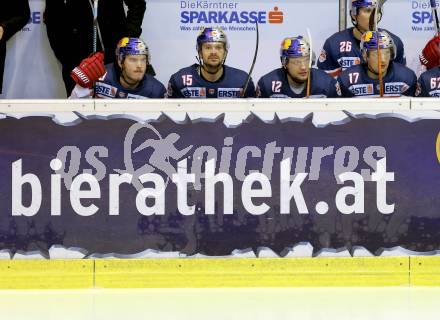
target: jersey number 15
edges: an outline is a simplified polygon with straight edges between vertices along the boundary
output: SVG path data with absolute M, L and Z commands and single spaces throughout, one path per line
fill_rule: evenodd
M 191 86 L 193 82 L 193 80 L 192 75 L 182 75 L 183 85 L 187 86 Z

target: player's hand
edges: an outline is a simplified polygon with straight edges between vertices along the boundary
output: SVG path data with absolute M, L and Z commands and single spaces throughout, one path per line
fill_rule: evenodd
M 0 40 L 4 39 L 3 38 L 4 33 L 4 29 L 1 25 L 0 28 Z
M 98 52 L 81 61 L 80 65 L 73 69 L 70 75 L 76 83 L 82 87 L 87 88 L 92 88 L 94 83 L 105 74 L 104 58 L 104 54 L 102 52 Z

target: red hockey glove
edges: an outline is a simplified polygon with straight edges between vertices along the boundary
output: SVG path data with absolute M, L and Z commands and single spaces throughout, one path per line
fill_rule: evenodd
M 427 43 L 419 57 L 420 61 L 423 65 L 425 65 L 428 70 L 432 68 L 436 67 L 440 65 L 440 35 L 437 35 L 433 38 Z
M 105 74 L 104 58 L 104 54 L 102 52 L 98 52 L 81 61 L 80 65 L 74 68 L 70 74 L 74 81 L 79 85 L 86 88 L 92 88 L 94 83 Z

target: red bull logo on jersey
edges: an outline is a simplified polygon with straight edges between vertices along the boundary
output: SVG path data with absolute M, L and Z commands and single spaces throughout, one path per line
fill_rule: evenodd
M 180 1 L 180 7 L 181 11 L 180 16 L 180 22 L 184 24 L 202 24 L 207 25 L 230 24 L 284 24 L 284 13 L 277 5 L 268 10 L 239 10 L 239 2 L 230 2 L 222 1 L 218 2 L 204 1 Z

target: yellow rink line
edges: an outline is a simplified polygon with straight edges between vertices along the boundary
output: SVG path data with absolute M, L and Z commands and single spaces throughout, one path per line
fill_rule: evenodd
M 0 289 L 68 289 L 91 288 L 214 288 L 237 287 L 313 287 L 346 286 L 368 287 L 381 286 L 440 286 L 440 257 L 392 257 L 346 258 L 327 258 L 227 259 L 134 259 L 64 260 L 0 260 Z

